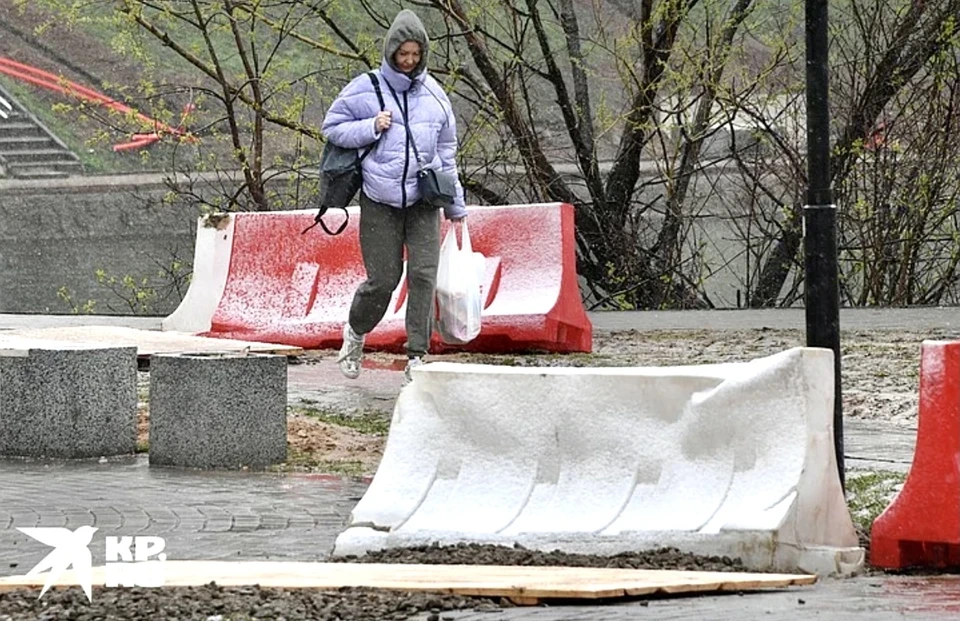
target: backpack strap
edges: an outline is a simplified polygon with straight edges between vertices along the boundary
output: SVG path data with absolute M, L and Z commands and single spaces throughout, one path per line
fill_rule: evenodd
M 367 75 L 371 81 L 377 96 L 381 111 L 385 110 L 385 103 L 380 84 L 376 74 L 374 71 L 369 71 Z
M 305 228 L 301 233 L 303 235 L 319 224 L 328 235 L 334 236 L 340 234 L 346 227 L 349 221 L 349 213 L 346 207 L 336 207 L 344 211 L 345 219 L 335 231 L 331 231 L 331 230 L 322 219 L 323 215 L 329 210 L 324 206 L 319 208 L 317 215 L 315 216 L 314 223 Z
M 367 75 L 373 85 L 380 107 L 381 111 L 385 110 L 385 103 L 380 84 L 376 74 L 374 71 L 369 71 Z M 373 149 L 375 144 L 367 148 L 359 158 L 361 163 Z

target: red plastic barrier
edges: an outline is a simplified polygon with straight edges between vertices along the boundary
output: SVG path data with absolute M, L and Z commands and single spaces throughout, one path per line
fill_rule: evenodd
M 317 228 L 302 236 L 301 231 L 313 222 L 313 211 L 237 214 L 227 282 L 207 335 L 312 348 L 338 348 L 354 290 L 365 278 L 358 240 L 359 216 L 352 210 L 349 226 L 339 236 L 329 236 Z M 564 203 L 537 205 L 471 208 L 468 220 L 473 249 L 487 256 L 487 273 L 484 285 L 485 304 L 481 334 L 469 345 L 452 347 L 442 344 L 435 333 L 433 351 L 458 350 L 493 353 L 532 350 L 559 352 L 590 352 L 592 347 L 592 327 L 582 304 L 575 266 L 573 207 Z M 402 351 L 405 343 L 404 318 L 406 292 L 405 275 L 381 324 L 367 336 L 367 348 L 386 351 Z M 442 236 L 450 223 L 444 222 Z M 340 215 L 331 211 L 330 219 Z
M 892 569 L 911 567 L 960 567 L 960 341 L 926 341 L 922 344 L 918 428 L 915 456 L 903 488 L 893 501 L 873 523 L 871 534 L 871 564 L 877 567 Z

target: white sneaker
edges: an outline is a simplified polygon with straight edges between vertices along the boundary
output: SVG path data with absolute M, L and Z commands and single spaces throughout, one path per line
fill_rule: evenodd
M 421 357 L 414 357 L 407 360 L 408 361 L 404 372 L 405 376 L 405 385 L 412 381 L 412 369 L 416 367 L 421 366 L 423 362 Z
M 344 376 L 350 379 L 355 379 L 360 375 L 363 356 L 364 336 L 355 334 L 351 328 L 349 322 L 344 324 L 343 337 L 343 343 L 337 360 L 341 371 Z

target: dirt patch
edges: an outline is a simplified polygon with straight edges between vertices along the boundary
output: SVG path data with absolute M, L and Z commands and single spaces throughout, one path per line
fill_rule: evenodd
M 367 434 L 348 427 L 326 423 L 304 414 L 292 413 L 288 415 L 288 463 L 278 468 L 282 471 L 309 472 L 331 472 L 355 475 L 373 475 L 382 457 L 386 439 L 385 435 Z
M 373 476 L 381 459 L 386 439 L 386 434 L 366 433 L 346 426 L 327 423 L 308 415 L 297 412 L 290 412 L 287 417 L 288 457 L 286 462 L 270 469 L 277 472 L 330 473 L 354 476 Z M 138 452 L 149 452 L 149 410 L 142 402 L 138 409 L 137 440 Z
M 148 452 L 149 448 L 149 412 L 147 407 L 142 404 L 138 406 L 137 425 L 137 452 L 144 453 Z

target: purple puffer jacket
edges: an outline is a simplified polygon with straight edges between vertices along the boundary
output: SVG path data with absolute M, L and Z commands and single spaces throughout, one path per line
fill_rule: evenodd
M 384 60 L 376 74 L 380 83 L 386 109 L 392 112 L 391 125 L 380 137 L 374 149 L 363 161 L 363 192 L 372 200 L 399 208 L 406 207 L 420 200 L 417 178 L 418 168 L 413 149 L 407 146 L 403 115 L 391 91 L 391 85 L 399 102 L 407 106 L 411 134 L 425 168 L 432 168 L 453 175 L 456 180 L 456 196 L 454 204 L 445 209 L 446 218 L 458 218 L 466 215 L 462 188 L 459 180 L 455 158 L 457 149 L 456 122 L 449 99 L 438 82 L 424 71 L 413 79 L 395 70 Z M 380 109 L 375 90 L 368 75 L 362 74 L 352 80 L 340 93 L 326 114 L 322 128 L 325 137 L 340 147 L 363 149 L 378 140 L 374 120 Z

